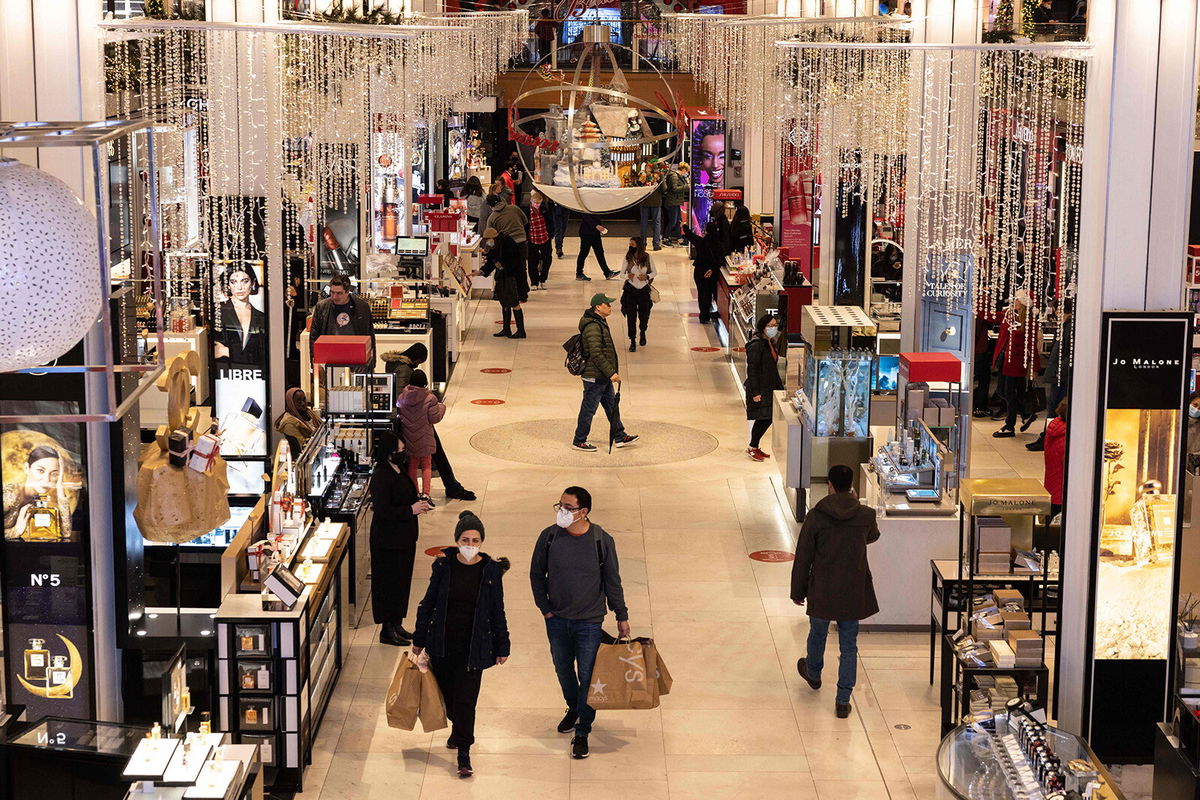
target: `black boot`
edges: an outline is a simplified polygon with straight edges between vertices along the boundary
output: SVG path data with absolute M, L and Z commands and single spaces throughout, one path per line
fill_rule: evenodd
M 639 345 L 646 346 L 647 342 L 646 335 L 646 331 L 642 330 L 640 334 Z
M 512 321 L 512 309 L 506 306 L 502 306 L 502 326 L 501 330 L 492 336 L 502 338 L 510 338 L 512 335 L 511 329 Z
M 523 310 L 519 308 L 513 309 L 513 315 L 515 319 L 516 326 L 516 330 L 511 336 L 511 338 L 526 338 L 526 334 L 524 326 L 524 317 Z
M 1026 449 L 1030 451 L 1037 452 L 1044 451 L 1044 447 L 1045 433 L 1043 432 L 1036 441 L 1026 445 Z
M 381 626 L 381 631 L 379 639 L 379 643 L 394 646 L 407 646 L 411 645 L 411 639 L 406 638 L 401 634 L 399 625 L 394 623 L 384 622 Z

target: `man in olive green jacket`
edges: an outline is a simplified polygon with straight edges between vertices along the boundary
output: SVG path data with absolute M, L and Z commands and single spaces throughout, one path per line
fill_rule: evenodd
M 620 418 L 615 388 L 620 382 L 617 350 L 606 320 L 612 312 L 612 304 L 616 300 L 598 292 L 591 299 L 590 308 L 580 317 L 579 328 L 583 342 L 583 354 L 586 360 L 582 377 L 583 395 L 572 447 L 580 452 L 597 452 L 597 447 L 588 442 L 592 421 L 598 405 L 602 405 L 609 421 L 613 443 L 617 448 L 636 442 L 639 437 L 626 432 Z

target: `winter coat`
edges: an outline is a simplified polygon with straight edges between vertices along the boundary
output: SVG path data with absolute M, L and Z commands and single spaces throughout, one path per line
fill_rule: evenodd
M 687 179 L 673 170 L 667 173 L 664 183 L 663 206 L 679 206 L 688 201 L 689 195 L 689 185 Z
M 746 414 L 748 420 L 771 420 L 773 416 L 773 392 L 784 388 L 777 365 L 779 355 L 772 343 L 755 333 L 746 346 L 747 377 L 744 383 L 746 398 Z M 752 399 L 757 396 L 762 398 L 757 402 Z
M 1030 363 L 1027 368 L 1025 363 L 1027 342 L 1026 325 L 1012 321 L 1012 315 L 1006 315 L 1006 319 L 1001 325 L 992 364 L 998 367 L 1001 375 L 1009 377 L 1027 377 L 1040 372 L 1040 341 L 1033 344 L 1032 351 L 1029 355 Z
M 650 194 L 639 203 L 639 207 L 658 208 L 663 204 L 663 199 L 664 193 L 661 181 Z
M 311 420 L 303 420 L 286 411 L 277 418 L 274 424 L 275 430 L 290 439 L 294 439 L 298 448 L 302 450 L 312 436 L 322 423 L 321 417 L 314 411 L 310 410 Z M 295 451 L 292 458 L 298 458 L 300 453 Z
M 742 252 L 753 247 L 755 243 L 753 233 L 752 222 L 735 220 L 729 224 L 728 233 L 728 239 L 725 243 L 728 253 Z
M 415 542 L 419 532 L 418 517 L 412 512 L 412 505 L 418 501 L 418 491 L 405 470 L 398 471 L 388 464 L 377 464 L 372 474 L 369 487 L 373 508 L 373 514 L 370 532 L 370 545 L 372 549 L 399 549 L 407 542 Z M 373 581 L 387 583 L 396 579 L 389 566 L 387 573 L 383 571 L 384 562 L 373 564 Z
M 695 281 L 716 281 L 725 257 L 720 241 L 719 233 L 699 237 L 690 227 L 684 230 L 685 236 L 694 248 L 693 260 L 694 266 L 693 276 Z M 710 269 L 713 274 L 705 279 L 704 273 Z
M 526 214 L 517 206 L 509 204 L 494 208 L 488 219 L 488 226 L 494 228 L 501 234 L 508 235 L 516 243 L 526 242 L 526 228 L 528 221 Z
M 1055 505 L 1061 505 L 1063 501 L 1064 469 L 1067 426 L 1066 420 L 1061 417 L 1055 417 L 1046 425 L 1044 444 L 1044 474 L 1043 485 L 1050 496 L 1050 502 Z
M 520 304 L 519 289 L 519 277 L 524 269 L 517 244 L 510 236 L 502 233 L 495 239 L 495 244 L 488 253 L 485 262 L 480 271 L 484 277 L 496 272 L 495 286 L 492 295 L 502 306 L 512 308 Z
M 467 196 L 467 216 L 473 218 L 480 219 L 482 210 L 485 205 L 483 195 L 475 195 Z
M 437 451 L 433 425 L 444 418 L 446 408 L 428 388 L 415 386 L 409 384 L 403 391 L 397 404 L 402 437 L 407 454 L 411 457 L 423 458 L 431 456 Z
M 830 494 L 818 502 L 805 519 L 800 533 L 791 579 L 791 598 L 795 603 L 806 602 L 808 616 L 829 620 L 860 620 L 870 617 L 879 611 L 867 556 L 867 545 L 880 539 L 875 510 L 861 504 L 851 492 Z
M 382 355 L 386 371 L 394 374 L 394 391 L 399 392 L 409 384 L 413 371 L 419 366 L 407 354 L 390 351 Z
M 505 614 L 502 577 L 511 566 L 507 558 L 494 559 L 482 552 L 483 574 L 476 606 L 467 664 L 469 670 L 483 670 L 495 665 L 496 659 L 510 656 L 510 638 Z M 448 547 L 434 560 L 428 589 L 417 610 L 416 622 L 413 629 L 413 646 L 426 649 L 431 657 L 443 657 L 446 652 L 446 626 L 450 586 L 451 559 L 457 558 L 457 547 Z
M 618 373 L 618 360 L 617 351 L 606 319 L 597 314 L 594 310 L 589 308 L 581 317 L 578 328 L 583 338 L 583 352 L 586 362 L 581 378 L 585 379 L 608 380 L 613 375 Z

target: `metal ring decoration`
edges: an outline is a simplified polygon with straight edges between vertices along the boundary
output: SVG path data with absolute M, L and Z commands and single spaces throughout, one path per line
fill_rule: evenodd
M 547 81 L 545 66 L 549 57 L 528 73 L 522 83 L 519 94 L 510 104 L 509 128 L 518 144 L 533 148 L 532 165 L 527 161 L 521 147 L 517 148 L 519 156 L 534 179 L 535 187 L 552 199 L 578 211 L 590 213 L 605 213 L 620 210 L 638 203 L 655 190 L 659 184 L 635 187 L 619 187 L 627 193 L 618 204 L 594 209 L 585 198 L 585 192 L 607 191 L 618 187 L 581 187 L 575 173 L 573 153 L 576 145 L 576 126 L 574 122 L 577 111 L 585 110 L 594 97 L 612 98 L 640 114 L 646 129 L 640 137 L 620 138 L 620 146 L 638 148 L 673 141 L 673 147 L 654 161 L 668 166 L 680 150 L 680 129 L 676 116 L 655 103 L 620 90 L 598 85 L 601 57 L 606 56 L 613 71 L 609 85 L 628 86 L 610 42 L 585 42 L 569 83 L 525 89 L 532 76 Z M 526 133 L 525 127 L 538 120 L 562 121 L 562 117 L 549 111 L 536 113 L 517 119 L 517 109 L 526 99 L 556 96 L 561 101 L 564 92 L 568 95 L 565 133 L 560 139 L 552 140 Z M 570 196 L 575 202 L 573 206 L 554 196 L 561 187 L 553 182 L 545 183 L 538 180 L 540 173 L 538 157 L 544 148 L 554 152 L 560 149 L 567 155 Z M 669 102 L 672 97 L 671 89 L 656 66 L 649 64 L 665 89 L 660 98 Z M 661 120 L 668 127 L 664 133 L 654 135 L 649 128 L 649 119 Z M 644 189 L 631 197 L 631 189 Z M 561 72 L 556 80 L 566 80 Z M 588 71 L 583 83 L 585 65 Z M 582 94 L 583 104 L 577 104 Z

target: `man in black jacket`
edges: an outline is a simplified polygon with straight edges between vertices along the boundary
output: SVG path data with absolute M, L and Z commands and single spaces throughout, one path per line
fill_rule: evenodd
M 616 298 L 607 297 L 604 293 L 596 293 L 591 299 L 590 307 L 581 317 L 578 328 L 583 340 L 583 352 L 586 362 L 582 373 L 583 393 L 572 448 L 582 452 L 597 452 L 597 447 L 588 441 L 592 421 L 598 406 L 603 406 L 610 425 L 612 440 L 617 448 L 636 442 L 639 437 L 626 432 L 620 418 L 615 386 L 620 383 L 617 352 L 607 321 Z
M 867 545 L 878 540 L 880 535 L 874 510 L 861 504 L 852 488 L 853 471 L 845 465 L 835 465 L 828 470 L 829 494 L 810 511 L 801 529 L 791 579 L 791 598 L 798 606 L 807 603 L 810 627 L 807 643 L 807 657 L 798 659 L 797 668 L 802 678 L 815 690 L 820 688 L 826 640 L 830 621 L 837 621 L 840 652 L 835 708 L 838 718 L 847 718 L 851 712 L 850 697 L 856 681 L 857 661 L 857 638 L 860 621 L 879 611 L 867 557 Z
M 363 297 L 351 294 L 351 282 L 349 276 L 340 273 L 329 280 L 330 296 L 318 302 L 313 311 L 310 332 L 310 364 L 315 341 L 322 335 L 365 335 L 371 338 L 367 364 L 354 368 L 357 373 L 374 373 L 376 346 L 375 334 L 369 304 Z

